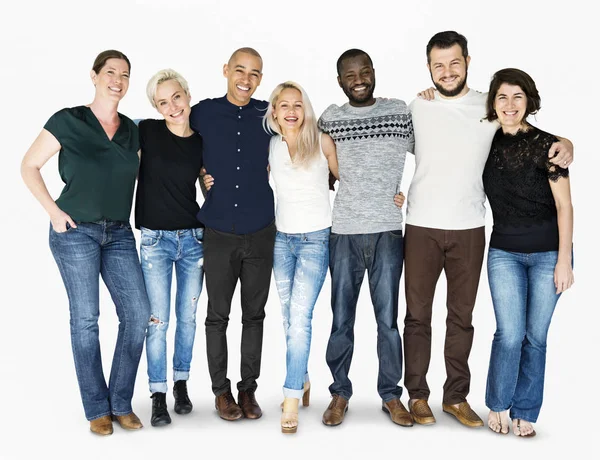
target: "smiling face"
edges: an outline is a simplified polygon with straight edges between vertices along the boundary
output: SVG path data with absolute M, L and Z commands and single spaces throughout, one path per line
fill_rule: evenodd
M 373 95 L 375 87 L 375 72 L 369 58 L 365 54 L 353 57 L 342 60 L 340 71 L 338 78 L 338 83 L 348 98 L 350 105 L 358 107 L 372 105 L 375 101 Z
M 496 112 L 497 118 L 504 132 L 513 134 L 525 126 L 525 118 L 527 107 L 527 98 L 524 92 L 520 86 L 503 83 L 499 88 L 494 99 L 494 109 Z
M 171 79 L 163 82 L 158 85 L 154 96 L 154 100 L 157 110 L 165 119 L 168 124 L 180 125 L 188 123 L 191 110 L 190 105 L 191 95 L 186 93 L 177 80 Z
M 243 52 L 238 52 L 232 57 L 228 63 L 224 65 L 223 74 L 227 79 L 227 99 L 232 103 L 239 106 L 244 106 L 248 104 L 255 91 L 260 84 L 262 77 L 262 58 Z
M 129 66 L 125 60 L 116 58 L 109 58 L 98 73 L 91 71 L 91 77 L 96 89 L 96 95 L 105 98 L 118 102 L 123 98 L 127 91 L 129 86 Z
M 285 136 L 287 132 L 294 131 L 299 131 L 304 122 L 304 107 L 301 92 L 294 88 L 287 88 L 282 91 L 278 97 L 274 107 L 273 114 L 275 121 L 279 124 L 282 134 Z
M 435 47 L 431 49 L 428 66 L 433 84 L 442 96 L 448 98 L 460 97 L 468 92 L 467 81 L 467 73 L 470 60 L 469 56 L 465 58 L 462 54 L 462 49 L 458 43 L 449 48 L 443 49 Z

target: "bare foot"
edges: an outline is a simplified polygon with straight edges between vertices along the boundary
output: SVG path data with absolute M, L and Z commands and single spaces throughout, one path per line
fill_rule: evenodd
M 490 410 L 488 417 L 488 425 L 490 429 L 496 433 L 505 434 L 509 433 L 509 422 L 508 411 L 496 412 Z
M 516 436 L 524 437 L 528 437 L 535 436 L 535 430 L 533 429 L 533 425 L 529 422 L 525 420 L 521 419 L 513 419 L 513 431 Z

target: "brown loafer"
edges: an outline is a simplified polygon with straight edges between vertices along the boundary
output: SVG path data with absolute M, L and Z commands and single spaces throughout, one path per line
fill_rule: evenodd
M 108 415 L 106 415 L 90 421 L 90 429 L 92 433 L 102 436 L 112 435 L 113 431 L 113 427 L 111 417 Z
M 436 423 L 436 420 L 428 404 L 427 400 L 421 399 L 414 400 L 409 400 L 409 411 L 412 416 L 415 423 L 422 425 L 431 425 Z
M 262 411 L 259 405 L 256 400 L 255 393 L 252 389 L 247 391 L 239 391 L 238 396 L 238 403 L 245 417 L 249 419 L 259 419 L 262 415 Z
M 457 408 L 452 405 L 447 404 L 443 404 L 443 411 L 449 414 L 454 416 L 459 422 L 466 426 L 471 427 L 479 427 L 484 425 L 482 420 L 471 408 L 468 402 L 464 401 L 459 404 Z
M 382 402 L 382 410 L 390 415 L 392 421 L 396 424 L 405 427 L 409 427 L 413 426 L 413 420 L 411 415 L 406 409 L 402 403 L 399 399 L 394 399 L 387 402 Z
M 330 403 L 323 415 L 322 420 L 323 424 L 327 426 L 337 426 L 341 424 L 348 409 L 348 400 L 347 400 L 339 395 L 334 394 Z
M 215 398 L 215 407 L 218 412 L 220 417 L 225 420 L 230 421 L 235 421 L 240 419 L 244 416 L 242 410 L 239 406 L 235 401 L 230 390 L 220 395 Z
M 142 423 L 135 413 L 132 412 L 123 416 L 119 416 L 113 415 L 113 420 L 116 420 L 123 429 L 128 430 L 138 430 L 144 427 Z

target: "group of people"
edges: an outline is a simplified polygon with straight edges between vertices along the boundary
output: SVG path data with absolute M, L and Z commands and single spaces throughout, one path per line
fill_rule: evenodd
M 255 395 L 260 372 L 265 307 L 273 272 L 281 304 L 287 350 L 281 421 L 282 433 L 297 432 L 299 403 L 310 404 L 308 364 L 313 308 L 330 269 L 333 321 L 325 358 L 334 379 L 329 388 L 332 398 L 321 419 L 328 427 L 342 424 L 353 392 L 349 374 L 354 346 L 354 324 L 358 297 L 366 270 L 377 324 L 378 389 L 383 409 L 397 425 L 434 424 L 427 377 L 431 351 L 431 321 L 434 290 L 443 269 L 448 283 L 445 358 L 447 378 L 443 388 L 443 410 L 468 427 L 484 425 L 467 401 L 470 383 L 468 360 L 473 340 L 472 316 L 485 249 L 485 206 L 486 194 L 495 220 L 488 252 L 488 275 L 497 325 L 492 345 L 486 395 L 489 427 L 496 433 L 508 433 L 511 418 L 515 435 L 531 438 L 542 402 L 547 332 L 557 300 L 573 283 L 572 258 L 573 217 L 567 168 L 572 160 L 572 144 L 532 126 L 526 119 L 540 109 L 540 98 L 532 77 L 517 68 L 496 71 L 486 95 L 467 87 L 468 51 L 466 37 L 451 30 L 434 35 L 426 47 L 427 64 L 436 90 L 426 90 L 408 106 L 403 100 L 374 97 L 375 69 L 368 53 L 354 48 L 343 53 L 337 61 L 337 80 L 349 101 L 341 106 L 330 105 L 318 119 L 304 89 L 292 80 L 277 85 L 267 102 L 251 98 L 262 80 L 262 57 L 252 48 L 238 48 L 223 67 L 228 89 L 225 97 L 203 100 L 192 107 L 188 82 L 171 68 L 160 71 L 147 82 L 147 97 L 163 118 L 136 123 L 116 111 L 129 86 L 130 62 L 124 54 L 113 49 L 98 54 L 91 73 L 96 95 L 89 105 L 63 109 L 54 114 L 26 153 L 21 168 L 23 180 L 50 216 L 50 245 L 68 294 L 73 355 L 85 414 L 93 433 L 111 435 L 113 420 L 126 430 L 143 427 L 131 406 L 136 373 L 145 340 L 154 427 L 172 423 L 167 407 L 167 345 L 173 265 L 176 273 L 176 325 L 173 359 L 174 411 L 183 415 L 193 410 L 187 389 L 195 334 L 197 305 L 205 278 L 208 303 L 205 325 L 208 364 L 217 413 L 225 420 L 256 419 L 263 415 Z M 119 316 L 119 331 L 108 385 L 102 369 L 98 332 L 99 274 L 109 290 Z M 242 324 L 240 378 L 236 400 L 227 377 L 228 355 L 226 333 L 233 294 L 240 281 Z M 39 171 L 57 151 L 64 190 L 54 202 Z M 408 194 L 405 233 L 403 227 L 401 183 L 407 151 L 415 154 L 416 166 Z M 403 351 L 398 325 L 399 283 L 405 267 L 406 312 Z M 129 220 L 136 182 L 135 225 L 141 232 L 139 257 Z M 196 199 L 196 181 L 207 192 L 201 208 Z M 401 403 L 403 360 L 408 409 Z M 339 181 L 332 210 L 329 195 L 334 181 Z

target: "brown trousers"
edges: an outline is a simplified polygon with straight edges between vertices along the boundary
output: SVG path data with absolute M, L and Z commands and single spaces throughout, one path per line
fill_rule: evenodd
M 411 399 L 428 399 L 430 392 L 426 378 L 429 366 L 431 353 L 431 329 L 432 305 L 437 282 L 443 268 L 447 281 L 447 311 L 445 345 L 444 352 L 447 378 L 444 385 L 443 403 L 448 404 L 455 404 L 465 401 L 470 389 L 470 374 L 468 360 L 473 340 L 472 312 L 474 307 L 485 250 L 485 227 L 465 230 L 445 230 L 406 225 L 405 238 L 405 288 L 407 308 L 404 332 L 405 362 L 405 377 L 404 382 Z

